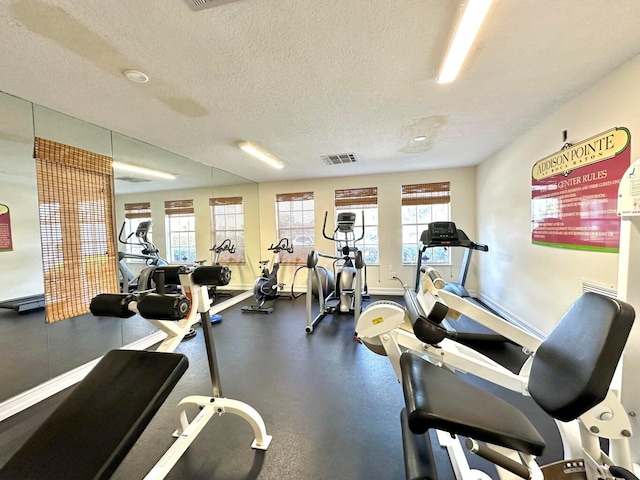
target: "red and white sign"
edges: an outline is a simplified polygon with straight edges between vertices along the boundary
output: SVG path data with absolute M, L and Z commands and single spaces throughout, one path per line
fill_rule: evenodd
M 0 203 L 0 251 L 13 251 L 12 242 L 12 237 L 9 206 Z
M 625 128 L 614 128 L 608 131 L 546 157 L 537 162 L 532 169 L 532 208 L 531 219 L 533 244 L 566 248 L 610 252 L 618 252 L 620 236 L 620 219 L 617 214 L 618 185 L 630 163 L 630 132 Z

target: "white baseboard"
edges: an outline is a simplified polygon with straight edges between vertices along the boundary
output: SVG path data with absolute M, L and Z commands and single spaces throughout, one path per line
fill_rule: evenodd
M 381 288 L 369 288 L 368 292 L 371 295 L 383 295 L 400 296 L 404 295 L 404 288 L 398 287 L 389 287 L 385 288 L 379 287 Z
M 53 378 L 37 386 L 23 392 L 0 403 L 0 422 L 18 413 L 81 381 L 92 369 L 102 357 L 100 357 Z M 162 332 L 158 331 L 127 345 L 121 348 L 131 350 L 142 350 L 149 347 L 163 340 L 166 335 Z
M 472 295 L 477 298 L 505 319 L 511 323 L 540 338 L 545 338 L 546 335 L 541 331 L 515 314 L 481 293 L 477 292 L 473 292 Z
M 209 312 L 212 314 L 218 313 L 244 300 L 253 296 L 253 291 L 245 291 L 241 293 L 221 302 L 213 304 Z

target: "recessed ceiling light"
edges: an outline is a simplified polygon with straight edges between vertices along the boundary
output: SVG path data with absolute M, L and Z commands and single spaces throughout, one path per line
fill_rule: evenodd
M 139 83 L 145 83 L 149 81 L 149 77 L 145 74 L 142 72 L 134 70 L 127 70 L 123 72 L 123 73 L 126 78 L 134 82 Z
M 426 140 L 428 138 L 425 136 L 416 136 L 415 138 L 414 136 L 414 141 L 418 142 L 422 142 Z

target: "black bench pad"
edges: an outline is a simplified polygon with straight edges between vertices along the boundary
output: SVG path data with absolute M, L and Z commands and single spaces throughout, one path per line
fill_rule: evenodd
M 105 355 L 85 378 L 0 470 L 0 479 L 30 480 L 49 479 L 81 480 L 109 478 L 126 455 L 188 367 L 188 359 L 182 354 L 120 350 L 112 350 Z
M 402 409 L 401 414 L 401 421 L 404 459 L 405 464 L 406 480 L 438 480 L 438 476 L 435 458 L 430 438 L 428 432 L 422 435 L 417 435 L 412 433 L 408 425 L 408 418 L 406 409 Z
M 538 456 L 543 453 L 545 442 L 535 428 L 519 409 L 489 393 L 470 384 L 452 372 L 437 366 L 411 353 L 404 353 L 401 357 L 402 380 L 409 427 L 414 434 L 422 434 L 431 428 L 445 431 Z

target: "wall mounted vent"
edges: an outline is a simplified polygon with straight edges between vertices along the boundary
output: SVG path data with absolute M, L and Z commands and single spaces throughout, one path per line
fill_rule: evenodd
M 584 293 L 588 292 L 592 292 L 600 294 L 609 297 L 613 298 L 617 298 L 617 290 L 614 288 L 588 281 L 583 281 L 582 286 L 582 292 Z
M 241 0 L 184 0 L 189 6 L 192 10 L 197 11 L 219 6 L 225 4 L 236 2 Z
M 325 164 L 330 165 L 335 165 L 339 164 L 352 163 L 356 162 L 356 158 L 354 153 L 345 153 L 341 154 L 321 156 L 321 158 Z
M 123 176 L 121 177 L 115 177 L 116 180 L 119 180 L 132 183 L 140 183 L 149 182 L 152 180 L 137 177 Z

